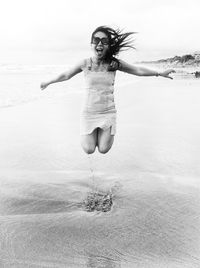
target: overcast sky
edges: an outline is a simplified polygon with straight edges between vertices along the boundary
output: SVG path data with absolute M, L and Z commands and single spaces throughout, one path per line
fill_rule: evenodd
M 118 27 L 122 28 L 126 31 L 135 31 L 139 33 L 135 37 L 135 45 L 138 50 L 128 53 L 136 60 L 144 60 L 157 59 L 161 57 L 170 57 L 176 55 L 180 55 L 200 50 L 200 39 L 199 35 L 200 19 L 200 1 L 198 0 L 134 0 L 19 0 L 15 1 L 11 0 L 0 0 L 1 5 L 0 14 L 0 32 L 1 36 L 0 49 L 0 58 L 2 63 L 51 63 L 62 64 L 68 60 L 64 57 L 71 55 L 78 58 L 76 60 L 90 52 L 90 36 L 92 31 L 99 25 L 108 25 L 112 27 Z

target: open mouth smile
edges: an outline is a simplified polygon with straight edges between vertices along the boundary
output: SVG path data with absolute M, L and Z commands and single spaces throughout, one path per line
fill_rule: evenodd
M 102 49 L 104 48 L 96 48 L 96 51 L 98 55 L 102 55 L 104 50 Z

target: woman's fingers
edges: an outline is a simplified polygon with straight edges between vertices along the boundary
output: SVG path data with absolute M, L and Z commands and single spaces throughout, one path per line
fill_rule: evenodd
M 175 70 L 171 69 L 170 70 L 166 70 L 163 74 L 164 77 L 171 79 L 173 79 L 173 77 L 169 76 L 171 73 L 175 73 Z
M 40 87 L 43 91 L 47 86 L 47 84 L 43 82 L 44 83 L 41 83 Z

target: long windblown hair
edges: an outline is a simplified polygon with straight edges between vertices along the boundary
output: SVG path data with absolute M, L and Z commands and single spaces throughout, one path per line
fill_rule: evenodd
M 91 39 L 91 44 L 95 33 L 100 32 L 102 32 L 106 34 L 108 38 L 109 42 L 109 50 L 107 54 L 107 59 L 111 59 L 119 54 L 121 51 L 131 48 L 135 49 L 135 48 L 132 43 L 133 43 L 133 41 L 131 37 L 132 34 L 135 34 L 135 32 L 131 32 L 123 33 L 122 30 L 118 29 L 115 30 L 109 27 L 105 26 L 98 26 L 100 27 L 96 28 L 92 34 Z

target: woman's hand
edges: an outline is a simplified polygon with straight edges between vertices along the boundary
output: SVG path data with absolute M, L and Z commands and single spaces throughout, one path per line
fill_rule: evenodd
M 41 90 L 44 90 L 49 84 L 50 83 L 42 82 L 40 86 Z
M 169 76 L 169 74 L 174 73 L 175 73 L 175 70 L 171 69 L 169 69 L 165 71 L 158 74 L 160 76 L 165 77 L 171 79 L 173 79 L 173 77 Z

